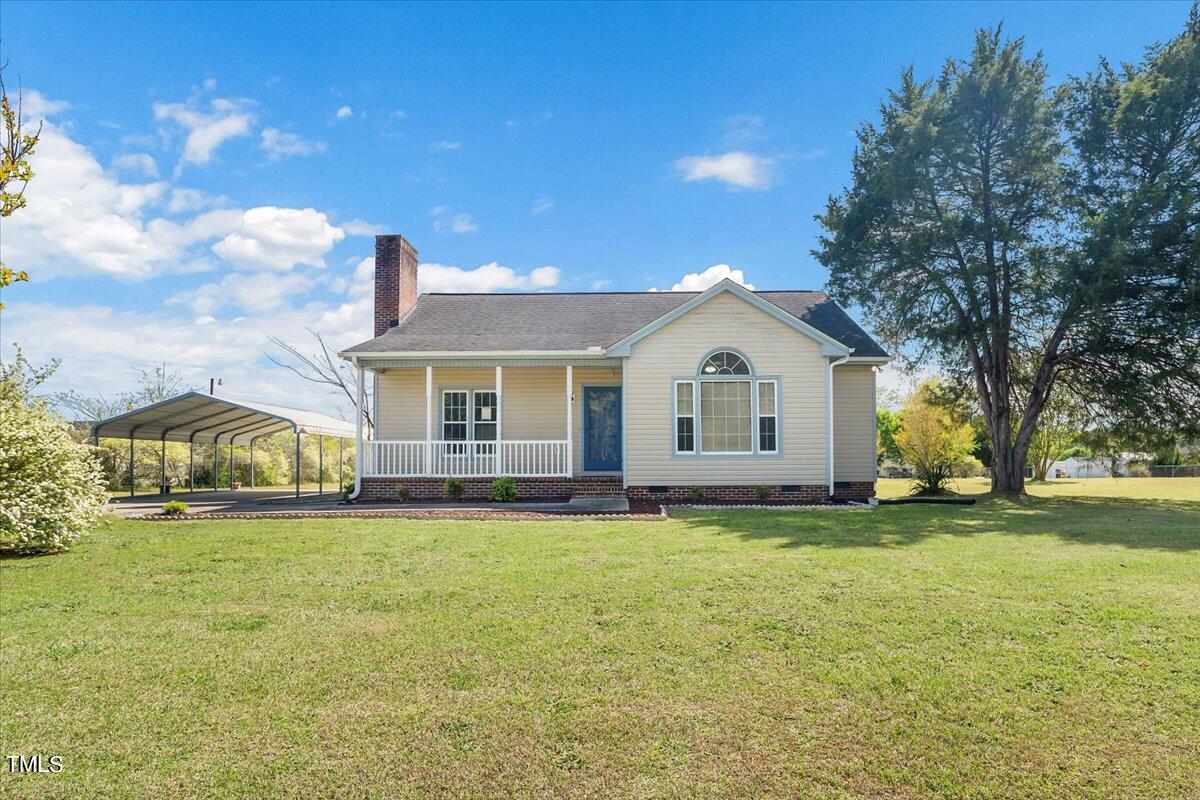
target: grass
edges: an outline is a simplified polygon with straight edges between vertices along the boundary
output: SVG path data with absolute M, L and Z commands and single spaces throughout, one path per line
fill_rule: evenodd
M 1059 479 L 1040 482 L 1026 481 L 1027 494 L 1039 498 L 1096 498 L 1200 501 L 1200 478 L 1125 478 Z M 884 477 L 877 482 L 877 495 L 882 498 L 903 497 L 910 494 L 911 480 Z M 964 495 L 980 495 L 990 492 L 990 478 L 965 478 L 952 481 L 950 489 Z
M 869 511 L 690 512 L 666 522 L 466 522 L 345 519 L 111 524 L 66 555 L 1 561 L 0 729 L 4 754 L 62 755 L 66 769 L 59 775 L 0 775 L 0 793 L 7 797 L 618 797 L 1127 798 L 1198 797 L 1200 771 L 1200 499 L 1049 498 L 1015 502 L 987 499 L 972 507 L 898 506 Z

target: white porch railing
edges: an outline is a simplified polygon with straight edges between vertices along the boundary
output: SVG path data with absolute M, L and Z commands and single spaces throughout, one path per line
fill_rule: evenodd
M 567 476 L 571 474 L 567 440 L 491 441 L 466 441 L 382 440 L 364 442 L 364 459 L 363 476 L 368 477 L 486 477 L 508 476 L 519 477 L 544 477 Z

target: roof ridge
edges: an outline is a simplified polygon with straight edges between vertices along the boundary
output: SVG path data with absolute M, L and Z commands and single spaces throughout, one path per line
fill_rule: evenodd
M 594 296 L 617 295 L 670 295 L 677 296 L 702 294 L 702 291 L 665 291 L 657 292 L 656 291 L 609 291 L 535 292 L 508 291 L 496 292 L 423 292 L 420 296 L 524 296 Z M 773 290 L 748 290 L 755 294 L 826 294 L 823 290 L 801 289 L 777 289 Z

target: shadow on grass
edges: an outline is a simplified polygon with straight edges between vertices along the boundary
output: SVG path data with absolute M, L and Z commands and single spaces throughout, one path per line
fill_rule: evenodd
M 1098 498 L 1027 498 L 1016 500 L 980 496 L 975 506 L 900 505 L 880 507 L 872 511 L 773 511 L 769 510 L 677 511 L 671 515 L 690 528 L 722 530 L 750 540 L 777 540 L 781 547 L 902 547 L 916 544 L 934 536 L 970 536 L 987 534 L 1055 536 L 1069 542 L 1171 550 L 1200 550 L 1200 502 Z

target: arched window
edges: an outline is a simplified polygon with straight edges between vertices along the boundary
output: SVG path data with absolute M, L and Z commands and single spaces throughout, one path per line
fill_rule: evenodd
M 758 378 L 748 358 L 729 348 L 712 352 L 701 361 L 695 379 L 681 379 L 674 382 L 675 452 L 681 454 L 737 454 L 778 452 L 778 381 L 773 378 Z
M 712 353 L 703 363 L 700 370 L 701 376 L 716 375 L 750 375 L 752 371 L 746 360 L 737 353 L 725 350 Z

